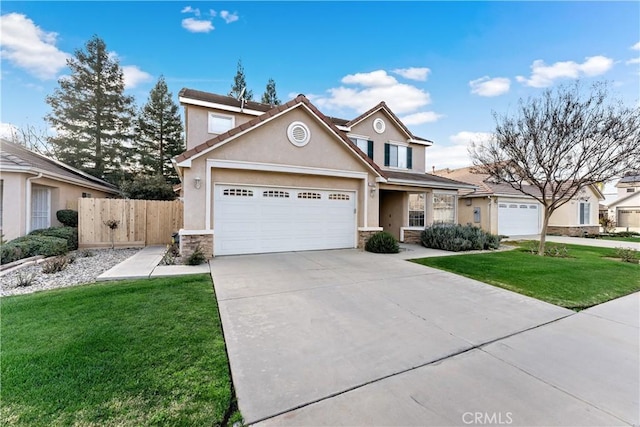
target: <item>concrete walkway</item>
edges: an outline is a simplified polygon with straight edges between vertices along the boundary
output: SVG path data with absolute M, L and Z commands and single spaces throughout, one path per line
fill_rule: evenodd
M 138 279 L 156 277 L 165 277 L 186 275 L 193 274 L 206 274 L 210 272 L 208 264 L 204 264 L 196 266 L 179 265 L 163 266 L 158 265 L 167 250 L 165 246 L 147 246 L 129 258 L 101 274 L 96 280 L 101 281 L 133 279 Z

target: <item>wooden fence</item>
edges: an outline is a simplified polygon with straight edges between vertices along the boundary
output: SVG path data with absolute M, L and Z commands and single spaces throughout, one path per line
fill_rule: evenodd
M 183 227 L 183 205 L 181 201 L 156 201 L 121 199 L 80 198 L 78 202 L 78 210 L 79 222 L 78 226 L 80 247 L 109 247 L 112 243 L 112 236 L 115 247 L 126 247 L 167 244 L 171 242 L 172 234 Z M 110 220 L 118 221 L 118 227 L 113 231 L 104 223 Z

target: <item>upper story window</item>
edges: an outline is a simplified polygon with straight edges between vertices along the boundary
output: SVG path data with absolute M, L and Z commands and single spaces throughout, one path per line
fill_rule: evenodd
M 350 137 L 350 140 L 362 151 L 371 159 L 373 159 L 373 146 L 374 142 L 373 141 L 358 137 Z
M 225 132 L 235 127 L 235 117 L 216 113 L 211 113 L 211 111 L 208 115 L 208 133 L 220 134 Z
M 635 188 L 627 188 L 626 191 L 627 193 L 631 193 L 635 192 Z
M 388 143 L 385 143 L 385 157 L 384 166 L 399 168 L 404 169 L 412 169 L 412 148 L 410 147 Z

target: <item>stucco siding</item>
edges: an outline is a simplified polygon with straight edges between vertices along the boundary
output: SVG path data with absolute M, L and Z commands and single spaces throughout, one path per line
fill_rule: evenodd
M 474 197 L 476 198 L 458 199 L 458 222 L 463 225 L 470 224 L 479 227 L 488 232 L 493 233 L 498 229 L 496 228 L 492 228 L 492 210 L 493 206 L 490 207 L 490 200 L 486 197 Z M 474 208 L 480 208 L 480 223 L 474 221 Z M 466 204 L 471 203 L 470 206 Z
M 187 150 L 205 142 L 219 134 L 208 132 L 208 113 L 211 112 L 226 116 L 233 116 L 235 119 L 235 127 L 236 127 L 251 120 L 257 116 L 218 110 L 196 106 L 189 105 L 185 107 L 185 124 L 186 132 Z
M 586 193 L 588 198 L 587 202 L 590 203 L 589 220 L 588 224 L 580 224 L 580 219 L 579 214 L 580 204 L 580 200 L 571 200 L 554 211 L 549 220 L 549 225 L 557 227 L 566 227 L 583 225 L 590 226 L 599 226 L 599 211 L 598 207 L 599 203 L 599 198 L 590 190 Z

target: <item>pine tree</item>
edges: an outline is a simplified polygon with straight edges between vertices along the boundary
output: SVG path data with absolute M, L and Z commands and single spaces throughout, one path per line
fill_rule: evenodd
M 228 95 L 239 99 L 243 89 L 245 89 L 243 96 L 245 100 L 249 101 L 253 99 L 253 92 L 246 88 L 246 83 L 244 71 L 241 60 L 239 60 L 237 64 L 237 72 L 234 78 L 234 82 Z
M 136 150 L 139 156 L 138 160 L 145 174 L 161 174 L 168 182 L 179 183 L 179 178 L 171 163 L 171 158 L 184 151 L 183 129 L 178 105 L 173 101 L 171 92 L 169 92 L 165 79 L 162 75 L 152 90 L 146 103 L 141 110 L 136 121 Z
M 269 104 L 273 106 L 280 105 L 280 101 L 277 96 L 276 89 L 276 84 L 274 80 L 270 78 L 267 83 L 265 91 L 262 96 L 261 101 L 262 103 Z
M 123 165 L 128 156 L 126 145 L 131 137 L 131 125 L 134 112 L 133 105 L 133 97 L 124 95 L 124 81 L 123 72 L 117 59 L 108 53 L 105 42 L 97 36 L 93 36 L 86 44 L 84 50 L 78 49 L 66 63 L 72 73 L 59 79 L 57 88 L 52 95 L 47 96 L 46 101 L 53 109 L 45 118 L 56 129 L 57 135 L 48 139 L 52 149 L 58 159 L 70 165 L 95 176 L 115 183 L 122 179 Z

